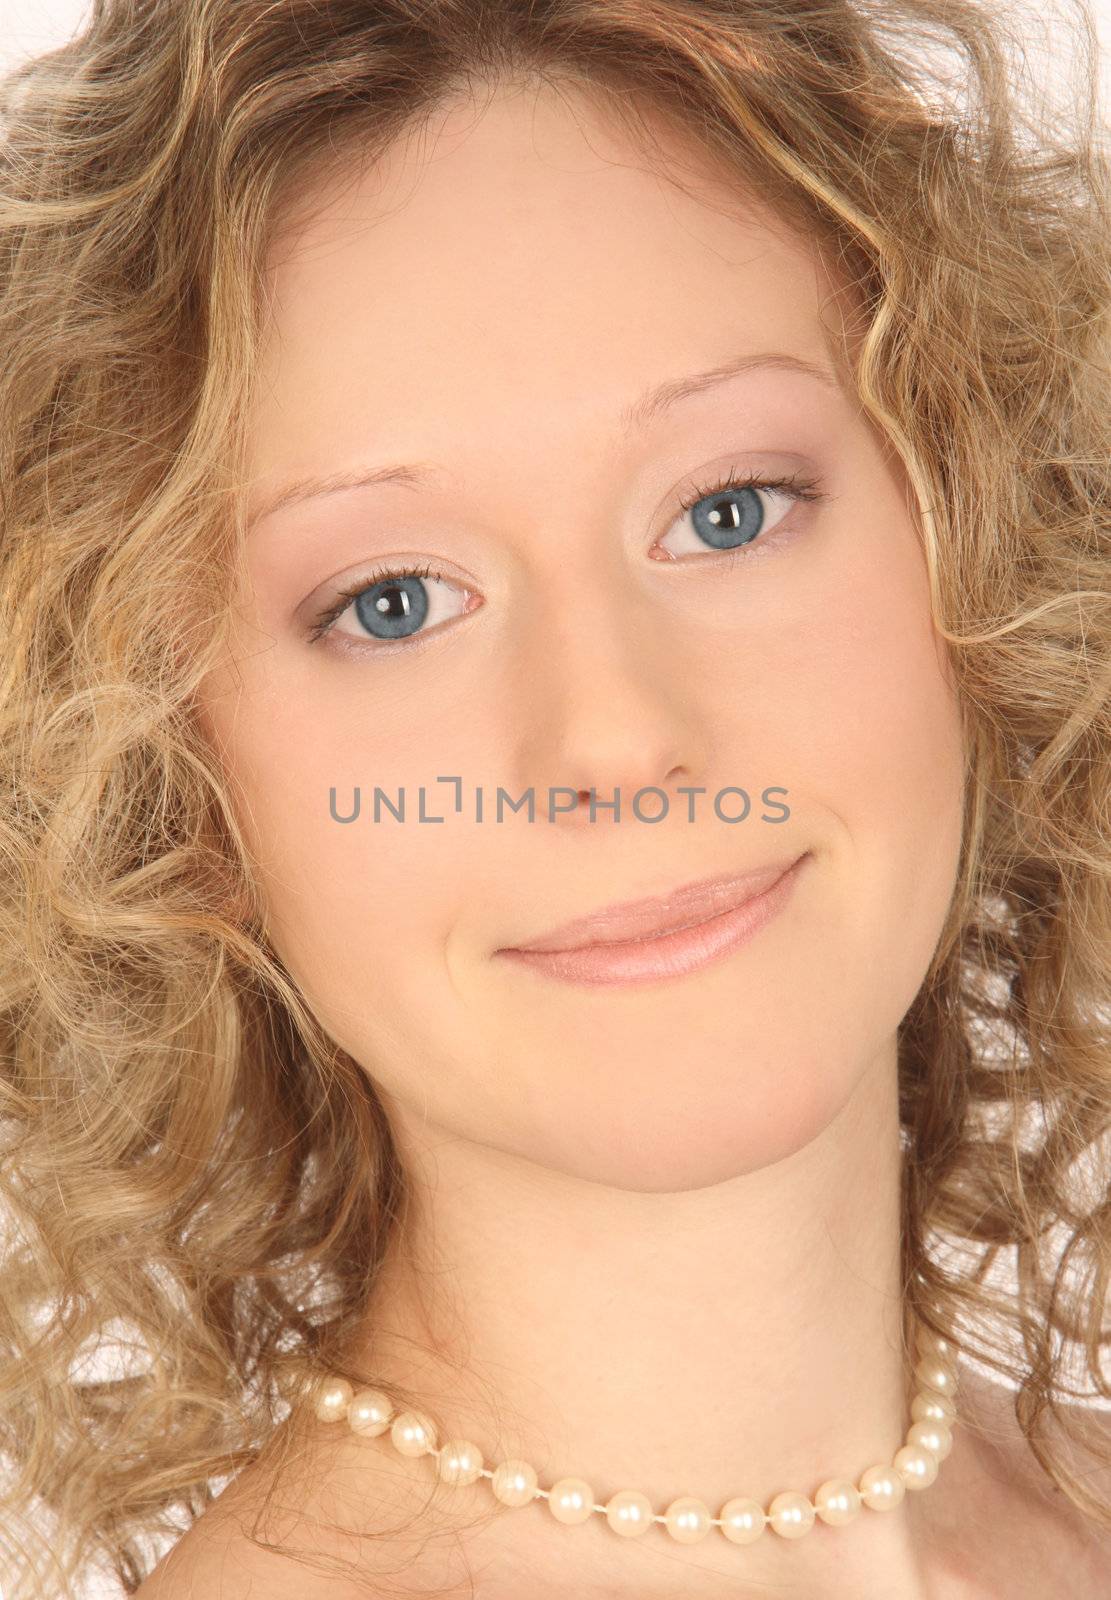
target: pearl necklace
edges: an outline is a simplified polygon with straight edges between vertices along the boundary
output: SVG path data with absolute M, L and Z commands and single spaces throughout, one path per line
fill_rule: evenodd
M 621 1489 L 605 1503 L 596 1503 L 593 1487 L 581 1477 L 563 1477 L 546 1489 L 539 1487 L 536 1470 L 524 1460 L 510 1459 L 487 1469 L 481 1451 L 467 1439 L 453 1438 L 438 1446 L 435 1422 L 423 1411 L 405 1410 L 396 1414 L 388 1395 L 372 1387 L 355 1391 L 346 1379 L 333 1377 L 309 1387 L 308 1398 L 317 1418 L 325 1422 L 345 1420 L 354 1433 L 373 1438 L 388 1431 L 392 1445 L 404 1457 L 434 1456 L 439 1479 L 450 1484 L 469 1484 L 484 1476 L 500 1503 L 515 1507 L 546 1498 L 551 1515 L 562 1524 L 580 1524 L 599 1512 L 618 1536 L 641 1536 L 652 1523 L 661 1523 L 676 1542 L 693 1545 L 715 1527 L 734 1544 L 750 1544 L 768 1527 L 785 1539 L 799 1538 L 813 1527 L 816 1516 L 829 1525 L 846 1525 L 865 1507 L 884 1512 L 901 1504 L 907 1490 L 921 1490 L 932 1484 L 951 1448 L 957 1383 L 956 1353 L 950 1342 L 919 1326 L 916 1343 L 918 1359 L 913 1371 L 919 1384 L 911 1406 L 911 1422 L 891 1464 L 871 1465 L 856 1482 L 839 1476 L 823 1482 L 811 1498 L 791 1490 L 777 1494 L 765 1508 L 755 1498 L 735 1497 L 725 1503 L 715 1518 L 704 1501 L 685 1494 L 673 1500 L 662 1514 L 654 1512 L 646 1495 L 635 1489 Z

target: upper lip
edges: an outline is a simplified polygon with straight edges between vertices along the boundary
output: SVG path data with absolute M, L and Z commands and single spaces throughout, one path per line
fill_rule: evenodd
M 522 951 L 548 951 L 614 943 L 662 934 L 699 923 L 737 907 L 768 889 L 799 860 L 801 856 L 737 874 L 721 875 L 690 882 L 664 896 L 643 898 L 609 905 L 596 912 L 564 924 L 544 936 L 510 947 Z

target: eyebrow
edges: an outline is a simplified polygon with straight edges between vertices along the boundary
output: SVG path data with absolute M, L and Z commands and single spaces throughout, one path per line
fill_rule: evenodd
M 685 398 L 717 386 L 738 375 L 756 369 L 793 371 L 804 375 L 835 391 L 842 391 L 842 383 L 830 367 L 782 351 L 743 355 L 700 373 L 669 380 L 652 387 L 619 414 L 620 429 L 626 436 L 635 431 L 643 431 L 655 420 Z M 302 477 L 284 486 L 249 517 L 250 527 L 293 504 L 358 487 L 393 485 L 416 489 L 429 486 L 439 471 L 431 464 L 411 463 L 368 469 L 356 468 L 329 474 Z

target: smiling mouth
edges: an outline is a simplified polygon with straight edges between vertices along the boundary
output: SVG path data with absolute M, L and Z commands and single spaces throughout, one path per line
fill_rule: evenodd
M 615 904 L 567 923 L 544 936 L 504 949 L 526 953 L 582 950 L 603 946 L 646 943 L 711 921 L 728 912 L 737 910 L 767 891 L 803 858 L 798 857 L 742 873 L 705 879 L 684 885 L 669 895 Z
M 530 971 L 536 976 L 581 986 L 624 986 L 669 980 L 711 965 L 743 946 L 778 915 L 791 899 L 795 884 L 809 858 L 809 851 L 785 868 L 765 873 L 763 886 L 743 893 L 734 886 L 731 905 L 694 920 L 688 906 L 683 923 L 663 929 L 649 926 L 631 937 L 604 937 L 596 930 L 592 941 L 571 945 L 552 942 L 567 936 L 565 929 L 530 947 L 503 947 L 494 954 Z M 650 916 L 641 903 L 640 918 Z

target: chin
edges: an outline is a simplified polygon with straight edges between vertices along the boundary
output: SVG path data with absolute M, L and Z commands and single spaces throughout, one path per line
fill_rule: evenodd
M 860 1060 L 837 1071 L 827 1057 L 820 1072 L 785 1073 L 780 1062 L 740 1077 L 724 1090 L 712 1095 L 690 1072 L 676 1070 L 656 1106 L 643 1082 L 628 1094 L 623 1112 L 596 1101 L 586 1117 L 567 1106 L 561 1133 L 553 1126 L 560 1108 L 549 1103 L 551 1134 L 540 1146 L 534 1137 L 514 1153 L 567 1176 L 634 1193 L 676 1193 L 712 1188 L 791 1158 L 819 1139 L 844 1109 L 865 1076 L 863 1063 L 870 1051 L 862 1043 Z

